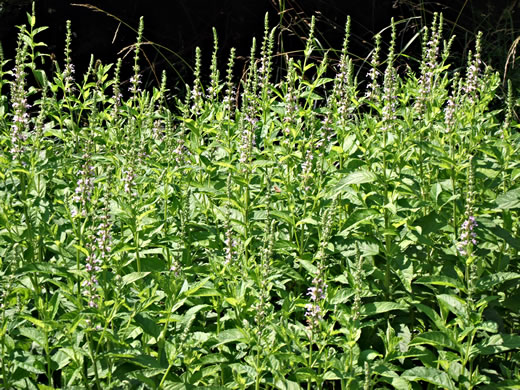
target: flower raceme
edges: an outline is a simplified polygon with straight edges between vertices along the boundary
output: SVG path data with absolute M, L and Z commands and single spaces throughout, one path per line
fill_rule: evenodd
M 468 253 L 468 245 L 476 246 L 477 244 L 475 228 L 478 226 L 474 216 L 471 215 L 462 223 L 461 228 L 460 240 L 458 244 L 458 251 L 461 256 L 466 256 Z

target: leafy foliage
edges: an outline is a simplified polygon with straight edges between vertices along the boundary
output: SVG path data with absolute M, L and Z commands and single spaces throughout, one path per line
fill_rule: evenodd
M 520 385 L 518 221 L 519 134 L 511 116 L 512 96 L 502 112 L 490 109 L 499 80 L 496 74 L 481 65 L 479 41 L 464 74 L 451 73 L 447 62 L 450 42 L 442 42 L 442 16 L 438 16 L 424 34 L 424 55 L 419 75 L 394 67 L 394 40 L 383 62 L 375 49 L 369 87 L 357 84 L 348 52 L 349 22 L 339 64 L 313 60 L 314 22 L 311 26 L 303 59 L 288 58 L 285 80 L 275 86 L 271 81 L 274 32 L 267 24 L 258 59 L 254 40 L 247 75 L 238 87 L 232 83 L 235 51 L 231 52 L 225 80 L 217 68 L 217 33 L 209 87 L 201 83 L 201 52 L 196 57 L 195 78 L 185 102 L 177 100 L 173 108 L 167 106 L 166 75 L 160 89 L 140 90 L 141 23 L 134 54 L 134 74 L 125 92 L 119 78 L 121 63 L 107 66 L 93 60 L 82 80 L 76 79 L 71 58 L 71 30 L 68 26 L 65 67 L 48 76 L 40 67 L 45 58 L 32 14 L 28 26 L 22 27 L 16 60 L 2 62 L 0 122 L 0 267 L 3 296 L 0 310 L 1 376 L 4 388 L 122 388 L 183 389 L 198 388 L 383 388 L 414 389 L 426 384 L 449 389 Z

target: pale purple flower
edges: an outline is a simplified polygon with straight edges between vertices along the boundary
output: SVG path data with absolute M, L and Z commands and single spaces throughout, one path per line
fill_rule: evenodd
M 477 235 L 474 229 L 479 225 L 476 221 L 474 216 L 470 215 L 461 225 L 461 230 L 459 242 L 457 246 L 458 251 L 461 256 L 466 256 L 468 253 L 468 247 L 471 245 L 472 248 L 476 246 L 478 242 L 476 239 Z

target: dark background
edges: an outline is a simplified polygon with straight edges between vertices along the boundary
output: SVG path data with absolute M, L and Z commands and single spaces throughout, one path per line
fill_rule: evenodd
M 420 37 L 408 44 L 421 28 L 429 23 L 434 12 L 443 12 L 445 20 L 445 38 L 451 33 L 457 34 L 452 61 L 457 66 L 463 66 L 469 49 L 474 45 L 475 34 L 479 29 L 484 32 L 484 60 L 503 73 L 508 52 L 514 41 L 520 34 L 520 5 L 518 0 L 496 0 L 492 1 L 472 0 L 415 1 L 403 0 L 174 0 L 109 0 L 84 2 L 80 0 L 35 0 L 37 26 L 51 26 L 38 37 L 49 46 L 47 50 L 62 62 L 66 20 L 71 19 L 73 28 L 72 58 L 79 74 L 84 71 L 92 54 L 104 63 L 113 63 L 120 57 L 124 57 L 124 68 L 130 72 L 133 56 L 127 48 L 135 42 L 139 17 L 144 16 L 145 26 L 144 39 L 165 47 L 161 50 L 156 44 L 142 47 L 146 56 L 141 63 L 147 85 L 156 85 L 162 69 L 167 69 L 171 88 L 183 89 L 182 79 L 191 82 L 191 67 L 196 46 L 201 46 L 203 55 L 203 65 L 208 68 L 213 44 L 212 27 L 218 29 L 221 67 L 223 72 L 230 47 L 236 47 L 239 58 L 236 69 L 239 74 L 249 53 L 252 36 L 262 40 L 264 16 L 268 11 L 271 26 L 283 25 L 283 32 L 274 51 L 298 56 L 301 52 L 311 16 L 317 17 L 317 38 L 324 48 L 341 49 L 347 15 L 352 17 L 352 31 L 350 52 L 362 69 L 365 59 L 373 47 L 372 38 L 374 34 L 383 31 L 383 42 L 388 42 L 390 18 L 405 21 L 398 26 L 398 49 L 406 48 L 406 61 L 413 63 L 421 54 Z M 26 13 L 31 11 L 31 2 L 24 0 L 0 0 L 0 37 L 6 58 L 13 58 L 16 45 L 16 25 L 27 23 Z M 518 71 L 509 63 L 508 77 L 518 78 Z M 360 71 L 361 77 L 367 72 Z

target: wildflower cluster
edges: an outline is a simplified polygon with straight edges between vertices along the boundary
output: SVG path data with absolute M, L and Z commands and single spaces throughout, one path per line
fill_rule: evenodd
M 238 253 L 236 249 L 238 242 L 233 236 L 233 231 L 231 227 L 230 221 L 231 217 L 228 209 L 226 217 L 226 227 L 224 243 L 225 245 L 224 252 L 225 250 L 224 264 L 227 265 L 231 264 L 235 255 Z M 226 184 L 228 201 L 231 202 L 232 191 L 231 180 L 231 175 L 228 175 L 227 182 Z
M 129 92 L 132 94 L 132 99 L 137 99 L 137 95 L 141 92 L 140 86 L 141 82 L 141 78 L 139 62 L 139 56 L 142 40 L 144 28 L 144 21 L 141 16 L 138 29 L 137 41 L 135 45 L 134 56 L 134 62 L 133 69 L 134 73 L 130 80 Z
M 297 113 L 299 109 L 298 98 L 298 91 L 296 87 L 296 82 L 297 76 L 293 58 L 290 58 L 288 64 L 288 72 L 286 78 L 286 82 L 287 88 L 284 99 L 285 103 L 285 111 L 282 128 L 285 136 L 288 137 L 291 133 L 290 126 L 295 122 Z M 283 142 L 287 143 L 290 141 L 286 138 Z
M 423 59 L 421 65 L 421 77 L 419 81 L 419 87 L 418 98 L 415 107 L 421 114 L 424 110 L 425 100 L 431 93 L 434 87 L 434 80 L 435 72 L 438 67 L 438 63 L 440 39 L 442 32 L 443 19 L 441 14 L 440 18 L 435 12 L 430 35 L 428 33 L 428 29 L 426 27 L 423 39 Z
M 479 84 L 479 77 L 481 61 L 481 48 L 480 44 L 482 35 L 482 33 L 478 33 L 476 41 L 475 53 L 474 56 L 470 50 L 468 57 L 468 66 L 466 72 L 466 79 L 464 91 L 470 104 L 474 104 L 476 101 Z
M 378 80 L 379 74 L 378 68 L 379 64 L 379 56 L 381 37 L 378 33 L 375 37 L 375 47 L 372 53 L 370 63 L 371 67 L 367 74 L 367 76 L 369 83 L 366 88 L 365 98 L 370 99 L 376 99 L 379 95 L 379 90 L 380 88 Z
M 127 169 L 123 171 L 123 176 L 122 180 L 124 184 L 124 192 L 127 194 L 131 194 L 135 196 L 137 194 L 133 190 L 136 185 L 136 173 L 133 167 L 129 166 Z
M 223 100 L 224 107 L 226 111 L 228 121 L 231 120 L 233 113 L 233 109 L 236 96 L 236 92 L 235 87 L 233 81 L 233 69 L 235 58 L 236 52 L 235 48 L 231 48 L 227 66 L 225 97 L 224 95 Z
M 173 260 L 171 266 L 170 265 L 170 270 L 174 275 L 175 276 L 179 276 L 181 273 L 181 265 L 178 260 Z
M 350 36 L 350 18 L 347 19 L 346 29 L 342 52 L 335 79 L 332 94 L 333 104 L 340 120 L 344 123 L 349 109 L 350 95 L 353 89 L 352 82 L 352 75 L 353 69 L 352 62 L 348 54 L 348 44 Z
M 457 247 L 459 254 L 464 257 L 467 257 L 469 262 L 472 262 L 472 253 L 478 243 L 476 239 L 477 235 L 475 229 L 478 225 L 475 218 L 473 207 L 474 198 L 473 187 L 473 183 L 474 177 L 472 165 L 472 158 L 471 156 L 468 171 L 468 192 L 466 202 L 466 206 L 465 219 L 462 223 L 460 230 L 460 238 Z
M 392 38 L 387 61 L 388 63 L 384 73 L 383 86 L 383 100 L 382 121 L 383 125 L 382 130 L 386 132 L 392 127 L 392 123 L 395 121 L 396 117 L 397 101 L 398 103 L 397 92 L 396 71 L 393 64 L 395 46 L 396 32 L 394 23 L 392 21 Z
M 248 163 L 255 143 L 254 131 L 258 120 L 257 116 L 256 97 L 258 77 L 256 64 L 254 62 L 251 66 L 247 81 L 242 96 L 244 114 L 241 123 L 242 131 L 241 135 L 240 148 L 241 152 L 239 161 L 243 164 Z M 254 61 L 254 44 L 251 53 L 251 61 Z
M 325 249 L 329 241 L 334 217 L 334 211 L 336 207 L 337 201 L 335 198 L 330 208 L 325 211 L 322 217 L 321 224 L 322 231 L 317 256 L 318 262 L 312 282 L 312 286 L 308 288 L 307 293 L 311 302 L 305 305 L 306 311 L 305 315 L 309 329 L 313 330 L 319 325 L 319 321 L 323 319 L 322 304 L 326 297 L 328 284 L 327 286 L 324 278 L 325 262 L 326 258 Z
M 71 93 L 74 89 L 74 81 L 75 83 L 74 77 L 75 69 L 74 65 L 71 61 L 71 47 L 70 49 L 72 38 L 71 24 L 70 20 L 67 20 L 66 25 L 66 33 L 65 52 L 64 50 L 65 58 L 65 65 L 63 73 L 62 71 L 62 75 L 64 86 L 64 91 L 67 93 Z
M 121 105 L 122 94 L 120 88 L 120 75 L 122 63 L 122 59 L 118 59 L 115 70 L 114 74 L 113 93 L 113 98 L 112 115 L 115 119 L 117 117 L 119 109 Z
M 201 79 L 200 81 L 201 73 L 201 52 L 200 47 L 196 47 L 196 54 L 195 61 L 196 61 L 194 73 L 194 81 L 193 86 L 190 93 L 190 100 L 192 100 L 191 111 L 194 115 L 199 115 L 202 113 L 203 105 L 203 92 L 201 86 Z
M 326 292 L 328 287 L 323 278 L 323 265 L 321 262 L 317 267 L 315 276 L 312 281 L 312 286 L 308 288 L 307 292 L 307 296 L 309 296 L 310 302 L 305 305 L 306 312 L 305 315 L 308 326 L 308 328 L 312 330 L 319 326 L 319 321 L 323 319 L 323 315 L 321 306 L 321 302 L 326 299 Z
M 258 70 L 258 85 L 264 101 L 269 97 L 271 91 L 269 87 L 270 83 L 270 79 L 272 68 L 272 55 L 274 43 L 274 37 L 275 29 L 273 29 L 269 32 L 268 14 L 266 13 L 264 21 L 264 35 L 261 50 L 260 66 Z
M 109 214 L 108 202 L 105 198 L 105 205 L 103 209 L 103 214 L 99 218 L 99 222 L 96 229 L 96 233 L 90 235 L 90 239 L 87 245 L 88 255 L 85 261 L 85 268 L 88 275 L 83 284 L 84 289 L 83 293 L 88 299 L 88 307 L 97 307 L 97 301 L 99 297 L 97 290 L 99 282 L 97 276 L 102 270 L 102 264 L 108 262 L 112 249 L 112 238 L 111 231 L 112 225 Z
M 31 106 L 28 104 L 25 90 L 25 79 L 26 73 L 24 69 L 24 61 L 27 51 L 27 43 L 22 43 L 22 39 L 20 38 L 15 62 L 15 66 L 12 72 L 14 79 L 11 85 L 12 95 L 12 106 L 14 111 L 13 120 L 11 127 L 11 148 L 10 152 L 15 159 L 20 156 L 24 150 L 23 144 L 27 138 L 27 133 L 29 126 L 29 115 L 27 111 Z
M 220 90 L 221 89 L 220 84 L 220 73 L 218 69 L 217 61 L 218 47 L 218 39 L 215 27 L 213 29 L 214 43 L 214 48 L 212 56 L 211 64 L 210 69 L 210 84 L 207 89 L 207 99 L 212 102 L 216 101 Z

